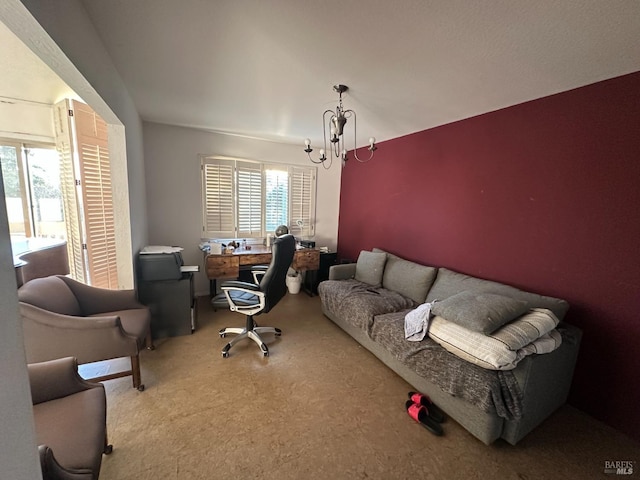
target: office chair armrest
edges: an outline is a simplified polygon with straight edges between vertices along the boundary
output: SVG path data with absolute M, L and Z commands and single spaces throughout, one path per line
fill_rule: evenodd
M 256 265 L 251 268 L 251 272 L 253 276 L 254 282 L 257 284 L 259 284 L 262 278 L 266 273 L 269 267 L 269 265 Z
M 259 291 L 259 285 L 253 283 L 240 281 L 230 280 L 232 281 L 226 281 L 222 283 L 220 287 L 222 290 L 229 289 L 238 289 L 254 291 Z

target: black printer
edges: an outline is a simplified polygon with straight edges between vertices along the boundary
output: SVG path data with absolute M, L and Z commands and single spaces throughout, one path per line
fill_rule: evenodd
M 184 265 L 180 247 L 146 247 L 140 251 L 138 257 L 140 280 L 147 281 L 178 280 L 182 278 L 181 267 Z

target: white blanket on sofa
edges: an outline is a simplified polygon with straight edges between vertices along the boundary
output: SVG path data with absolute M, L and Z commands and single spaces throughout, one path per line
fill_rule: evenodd
M 405 331 L 405 339 L 417 342 L 422 341 L 426 335 L 429 327 L 429 323 L 431 315 L 431 303 L 425 303 L 420 305 L 415 309 L 409 312 L 405 317 L 404 329 Z

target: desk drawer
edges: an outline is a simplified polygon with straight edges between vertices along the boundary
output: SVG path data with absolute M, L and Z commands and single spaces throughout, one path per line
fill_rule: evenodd
M 216 278 L 237 278 L 239 275 L 239 260 L 237 257 L 229 255 L 209 255 L 206 259 L 206 271 L 207 277 L 211 279 Z
M 240 261 L 240 265 L 270 265 L 272 256 L 271 253 L 267 253 L 263 254 L 245 254 L 239 255 Z
M 319 270 L 319 250 L 310 250 L 298 250 L 295 252 L 292 266 L 295 270 L 299 271 L 312 270 Z

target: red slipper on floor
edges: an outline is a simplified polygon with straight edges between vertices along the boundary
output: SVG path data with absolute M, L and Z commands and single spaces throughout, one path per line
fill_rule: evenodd
M 410 400 L 408 400 L 405 405 L 408 413 L 413 419 L 432 433 L 438 436 L 443 435 L 443 431 L 442 426 L 431 417 L 425 407 L 414 403 Z
M 426 395 L 418 392 L 409 392 L 408 395 L 409 399 L 414 403 L 426 407 L 430 416 L 438 423 L 442 423 L 446 418 L 443 411 L 432 402 L 430 398 Z

